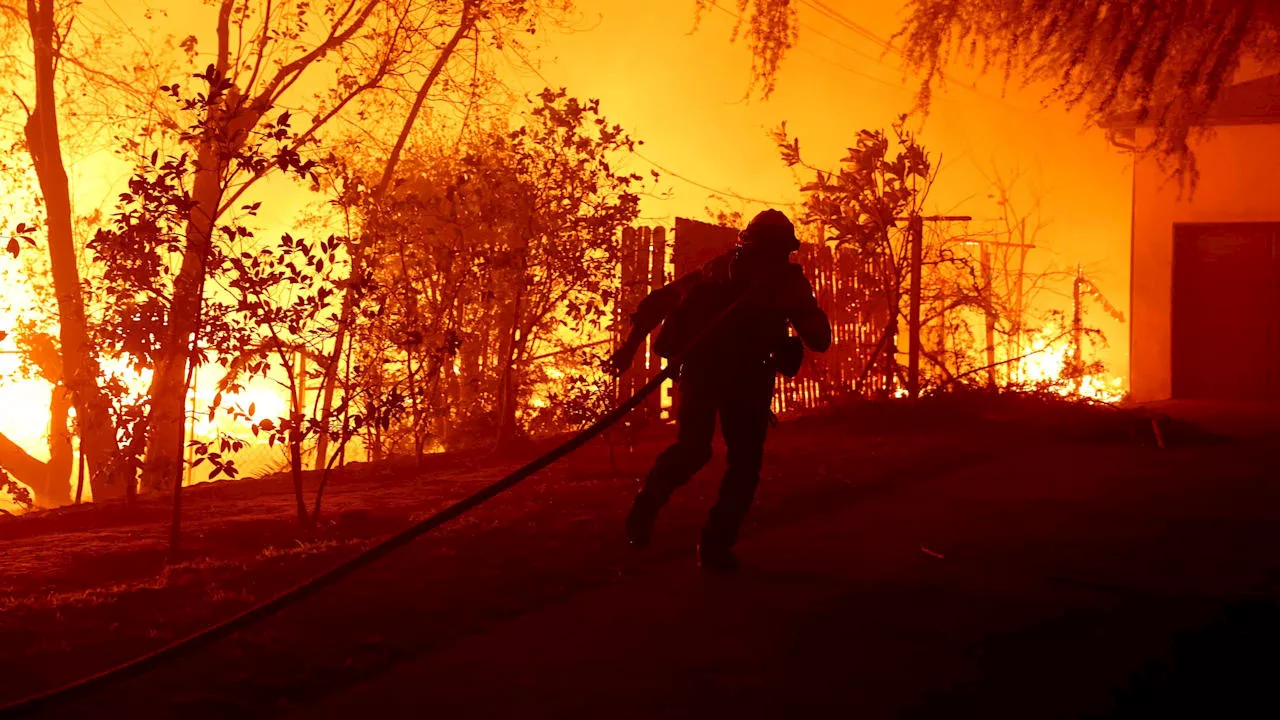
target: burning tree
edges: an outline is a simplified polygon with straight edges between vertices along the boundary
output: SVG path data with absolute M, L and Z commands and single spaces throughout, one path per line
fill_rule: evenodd
M 601 115 L 598 101 L 579 101 L 560 89 L 542 91 L 516 129 L 475 130 L 461 157 L 450 157 L 447 150 L 424 148 L 424 156 L 407 163 L 410 174 L 384 198 L 372 197 L 362 204 L 364 241 L 378 259 L 372 273 L 379 292 L 380 318 L 354 341 L 362 375 L 354 383 L 402 387 L 413 410 L 407 438 L 418 455 L 429 439 L 454 445 L 487 436 L 502 447 L 520 440 L 534 387 L 544 375 L 538 368 L 541 354 L 600 328 L 607 319 L 604 309 L 618 258 L 620 229 L 636 217 L 639 199 L 632 187 L 642 178 L 613 167 L 636 143 Z
M 30 40 L 30 63 L 3 58 L 17 79 L 31 79 L 33 92 L 18 97 L 25 111 L 24 140 L 38 183 L 58 314 L 58 345 L 66 388 L 73 403 L 95 498 L 105 499 L 134 491 L 140 459 L 143 489 L 163 490 L 180 477 L 186 402 L 203 312 L 211 291 L 208 273 L 227 243 L 218 229 L 260 190 L 265 179 L 297 169 L 308 149 L 334 141 L 333 125 L 350 119 L 376 138 L 389 124 L 400 133 L 385 168 L 389 178 L 409 131 L 430 99 L 442 90 L 462 96 L 478 90 L 449 71 L 464 51 L 467 76 L 476 77 L 484 48 L 509 46 L 516 35 L 535 31 L 541 13 L 561 10 L 562 3 L 512 3 L 471 0 L 426 3 L 355 0 L 319 4 L 300 1 L 218 0 L 199 12 L 211 12 L 210 23 L 168 50 L 182 50 L 158 61 L 148 47 L 138 49 L 132 77 L 117 74 L 119 55 L 92 51 L 99 37 L 126 35 L 120 27 L 93 27 L 77 15 L 77 4 L 32 0 L 22 5 L 0 4 L 0 36 L 11 39 L 20 33 Z M 66 171 L 66 138 L 84 135 L 59 123 L 67 118 L 84 123 L 88 104 L 110 119 L 95 126 L 124 140 L 129 154 L 147 156 L 152 151 L 189 158 L 187 203 L 179 207 L 180 231 L 166 239 L 167 258 L 155 268 L 157 301 L 146 306 L 149 386 L 126 427 L 112 407 L 111 379 L 103 372 L 82 290 L 82 272 L 95 273 L 98 267 L 79 267 L 71 193 Z M 286 106 L 300 125 L 266 162 L 246 162 L 254 145 L 275 131 Z M 22 462 L 0 442 L 0 466 L 14 467 Z M 335 373 L 342 343 L 339 339 L 329 353 L 326 373 Z M 179 70 L 183 56 L 199 71 Z

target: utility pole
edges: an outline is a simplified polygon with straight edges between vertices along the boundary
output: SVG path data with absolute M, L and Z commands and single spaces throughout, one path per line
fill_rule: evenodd
M 911 284 L 909 302 L 909 343 L 908 388 L 909 397 L 914 401 L 919 395 L 919 359 L 921 347 L 920 328 L 921 295 L 922 285 L 923 221 L 921 215 L 913 214 L 909 220 L 908 230 L 910 237 Z
M 923 254 L 923 222 L 963 222 L 972 220 L 970 216 L 923 216 L 914 213 L 907 218 L 910 249 L 909 339 L 908 370 L 908 395 L 913 400 L 919 398 L 919 364 L 921 348 L 921 324 L 920 320 L 921 304 Z M 895 219 L 901 221 L 903 217 Z
M 980 243 L 980 250 L 981 265 L 983 276 L 985 300 L 984 304 L 987 377 L 988 387 L 993 390 L 996 388 L 995 343 L 995 328 L 996 316 L 994 306 L 994 295 L 991 251 L 986 243 Z
M 1076 275 L 1073 282 L 1072 353 L 1072 368 L 1074 389 L 1076 394 L 1080 393 L 1082 386 L 1083 365 L 1082 360 L 1082 340 L 1083 332 L 1082 309 L 1082 288 L 1083 282 L 1082 267 L 1078 265 Z
M 1025 265 L 1028 251 L 1036 246 L 1026 243 L 1026 220 L 1024 216 L 1020 223 L 1019 245 L 1020 250 L 1018 266 L 1016 277 L 1016 301 L 1014 327 L 1014 352 L 1010 357 L 1021 358 L 1023 354 L 1023 328 L 1025 293 L 1024 282 Z M 1019 382 L 1023 380 L 1021 360 L 1017 360 L 1009 371 L 1017 374 Z

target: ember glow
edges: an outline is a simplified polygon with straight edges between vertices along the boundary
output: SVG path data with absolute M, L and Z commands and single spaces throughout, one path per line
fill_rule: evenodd
M 1027 347 L 1031 348 L 1027 357 L 1016 363 L 1011 381 L 1014 385 L 1052 392 L 1065 397 L 1082 397 L 1109 403 L 1117 403 L 1125 398 L 1125 382 L 1123 376 L 1086 373 L 1080 376 L 1079 381 L 1073 378 L 1070 369 L 1074 350 L 1069 339 L 1064 339 L 1063 328 L 1049 326 L 1028 338 Z
M 1280 0 L 0 0 L 0 713 L 0 717 L 170 717 L 204 707 L 223 717 L 548 717 L 791 716 L 1065 717 L 1146 716 L 1175 706 L 1203 718 L 1280 715 L 1279 663 L 1256 651 L 1280 640 L 1275 551 L 1280 535 L 1274 449 L 1280 406 Z
M 580 186 L 616 189 L 585 204 L 600 209 L 634 193 L 598 225 L 554 241 L 562 246 L 616 235 L 623 224 L 671 229 L 677 217 L 735 224 L 770 205 L 803 219 L 808 170 L 783 164 L 770 132 L 785 122 L 814 167 L 835 168 L 862 128 L 885 130 L 913 105 L 914 86 L 868 37 L 893 35 L 902 9 L 894 4 L 799 5 L 800 34 L 767 99 L 749 87 L 751 61 L 742 42 L 731 43 L 738 3 L 706 3 L 694 34 L 689 0 L 584 0 L 568 12 L 556 2 L 525 19 L 540 31 L 530 36 L 494 26 L 467 38 L 472 55 L 446 76 L 480 61 L 483 103 L 464 101 L 465 84 L 452 77 L 421 117 L 408 115 L 412 96 L 430 59 L 413 54 L 447 46 L 442 32 L 458 19 L 446 11 L 411 48 L 403 46 L 391 93 L 355 97 L 347 115 L 308 131 L 332 92 L 334 72 L 361 73 L 356 57 L 376 57 L 380 34 L 359 35 L 360 51 L 328 54 L 286 86 L 256 127 L 267 143 L 305 131 L 318 148 L 314 154 L 266 156 L 276 171 L 238 177 L 227 186 L 227 258 L 274 252 L 278 238 L 358 237 L 373 221 L 381 169 L 387 168 L 385 187 L 435 188 L 451 183 L 482 199 L 488 188 L 467 186 L 515 164 L 498 156 L 497 129 L 537 120 L 536 109 L 516 98 L 532 98 L 575 111 L 596 112 L 644 144 L 632 147 L 600 145 L 600 173 L 636 173 L 633 185 L 599 174 Z M 401 319 L 360 336 L 327 378 L 320 369 L 335 346 L 332 333 L 352 257 L 341 239 L 314 257 L 329 274 L 326 307 L 310 322 L 267 326 L 266 315 L 238 328 L 241 357 L 267 362 L 239 393 L 218 392 L 223 364 L 237 356 L 229 347 L 202 346 L 210 360 L 192 375 L 181 407 L 183 444 L 235 437 L 249 444 L 235 462 L 242 475 L 279 471 L 288 455 L 266 441 L 298 395 L 309 414 L 323 398 L 337 407 L 347 395 L 335 387 L 364 372 L 343 417 L 394 410 L 408 419 L 346 441 L 343 458 L 377 455 L 444 450 L 470 439 L 509 434 L 490 423 L 581 421 L 620 389 L 597 368 L 616 333 L 611 315 L 620 308 L 616 276 L 598 288 L 580 285 L 509 336 L 523 358 L 585 345 L 586 352 L 538 360 L 507 377 L 500 343 L 466 338 L 499 338 L 507 318 L 484 308 L 483 293 L 524 313 L 545 300 L 504 289 L 509 252 L 495 234 L 445 223 L 428 202 L 405 225 L 425 232 L 422 245 L 386 249 L 380 277 L 419 283 L 417 300 L 390 295 L 380 301 Z M 1029 277 L 1080 264 L 1114 298 L 1127 296 L 1128 160 L 1098 132 L 1080 133 L 1081 116 L 1039 104 L 1041 87 L 1001 89 L 996 81 L 957 67 L 958 81 L 923 115 L 907 122 L 940 170 L 921 213 L 963 214 L 988 227 L 1041 227 L 1025 271 Z M 163 176 L 165 163 L 197 151 L 173 129 L 194 121 L 198 107 L 176 108 L 215 57 L 215 7 L 122 2 L 106 15 L 82 7 L 66 46 L 71 53 L 91 48 L 103 67 L 131 67 L 128 83 L 149 91 L 135 96 L 114 85 L 58 100 L 66 164 L 75 253 L 82 280 L 95 288 L 84 309 L 92 319 L 123 303 L 140 303 L 124 324 L 146 317 L 148 288 L 112 298 L 112 283 L 135 282 L 133 259 L 108 271 L 103 259 L 142 242 L 113 221 L 123 212 L 141 213 L 139 189 Z M 19 319 L 38 318 L 37 327 L 57 339 L 57 306 L 23 287 L 27 280 L 49 281 L 42 192 L 27 154 L 16 144 L 3 175 L 5 232 L 35 226 L 3 299 L 10 306 L 0 360 L 0 406 L 22 409 L 0 416 L 0 431 L 37 460 L 48 461 L 50 384 L 25 369 L 15 341 Z M 1022 345 L 1049 344 L 999 372 L 1005 384 L 1113 402 L 1123 397 L 1123 375 L 1070 377 L 1073 347 L 1048 326 Z M 97 357 L 105 373 L 118 379 L 118 400 L 143 401 L 152 390 L 151 369 L 130 369 L 129 338 Z M 230 275 L 209 279 L 203 303 L 220 311 L 290 303 L 298 288 L 265 290 L 251 303 Z M 17 94 L 30 107 L 35 94 L 28 27 L 7 24 Z M 1109 340 L 1084 354 L 1116 372 L 1127 365 L 1127 329 L 1103 315 L 1093 323 Z M 181 267 L 183 222 L 169 218 L 158 225 L 180 242 L 159 254 L 163 278 Z M 338 204 L 339 171 L 358 173 L 369 205 Z M 300 453 L 311 466 L 324 422 L 335 433 L 337 418 L 317 412 Z M 1064 310 L 1060 288 L 1022 309 L 1029 319 Z M 477 168 L 452 178 L 437 174 L 461 161 L 446 148 L 465 146 Z M 566 262 L 597 266 L 613 252 L 606 243 Z M 379 149 L 391 144 L 407 121 L 405 153 L 390 161 Z M 272 4 L 248 4 L 242 32 L 255 32 L 254 12 L 284 12 Z M 462 276 L 438 262 L 477 247 Z M 288 363 L 261 350 L 284 340 L 297 346 Z M 453 248 L 432 245 L 435 239 L 470 232 L 478 239 Z M 236 92 L 262 90 L 263 77 L 244 75 Z M 191 483 L 208 477 L 209 464 L 180 473 Z M 190 193 L 190 165 L 170 177 Z M 568 415 L 555 413 L 570 395 L 582 406 Z M 409 4 L 375 10 L 384 13 L 429 11 Z M 5 143 L 20 141 L 21 127 L 5 126 Z M 551 198 L 557 208 L 579 206 L 582 198 Z M 397 398 L 398 408 L 375 408 L 372 398 Z M 674 260 L 669 247 L 658 272 L 670 276 Z M 510 399 L 498 397 L 513 383 L 530 382 Z M 486 287 L 467 287 L 466 273 L 486 277 Z M 327 153 L 343 167 L 312 166 Z M 256 45 L 240 44 L 248 68 Z M 546 86 L 566 88 L 564 96 L 541 93 Z M 515 403 L 511 420 L 492 416 Z M 661 410 L 672 402 L 666 391 L 654 404 Z M 542 271 L 526 269 L 526 279 L 537 284 Z M 127 111 L 114 125 L 96 120 Z M 310 374 L 291 378 L 286 364 Z M 848 16 L 865 31 L 851 34 Z M 158 128 L 140 119 L 164 117 Z

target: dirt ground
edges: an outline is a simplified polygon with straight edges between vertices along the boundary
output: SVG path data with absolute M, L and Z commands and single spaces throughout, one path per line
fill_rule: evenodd
M 1020 399 L 945 398 L 920 405 L 856 405 L 782 424 L 771 437 L 763 486 L 740 547 L 745 571 L 733 578 L 705 578 L 693 567 L 692 548 L 721 469 L 715 462 L 667 508 L 654 547 L 637 554 L 621 540 L 621 519 L 644 471 L 668 438 L 659 432 L 611 463 L 600 441 L 491 503 L 266 623 L 157 671 L 45 714 L 72 717 L 104 708 L 132 717 L 320 716 L 569 717 L 688 717 L 721 711 L 747 717 L 810 716 L 836 709 L 866 717 L 1165 717 L 1198 707 L 1200 717 L 1237 717 L 1263 700 L 1277 669 L 1280 476 L 1274 433 L 1258 421 L 1215 424 L 1212 409 L 1195 408 L 1198 427 L 1174 421 L 1153 424 L 1141 414 Z M 166 567 L 167 504 L 157 501 L 132 510 L 110 505 L 83 506 L 0 521 L 0 703 L 122 663 L 266 598 L 491 481 L 519 463 L 474 456 L 437 456 L 422 470 L 392 465 L 354 469 L 332 481 L 321 528 L 302 533 L 292 521 L 290 488 L 276 478 L 193 487 L 186 502 L 186 560 Z

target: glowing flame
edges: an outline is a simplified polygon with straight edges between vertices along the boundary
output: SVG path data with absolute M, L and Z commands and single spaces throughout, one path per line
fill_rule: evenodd
M 1061 328 L 1049 324 L 1030 338 L 1028 356 L 1016 363 L 1012 381 L 1016 385 L 1046 390 L 1067 397 L 1080 397 L 1111 403 L 1121 401 L 1125 395 L 1123 378 L 1086 374 L 1078 379 L 1068 377 L 1073 349 L 1070 340 L 1064 338 Z

